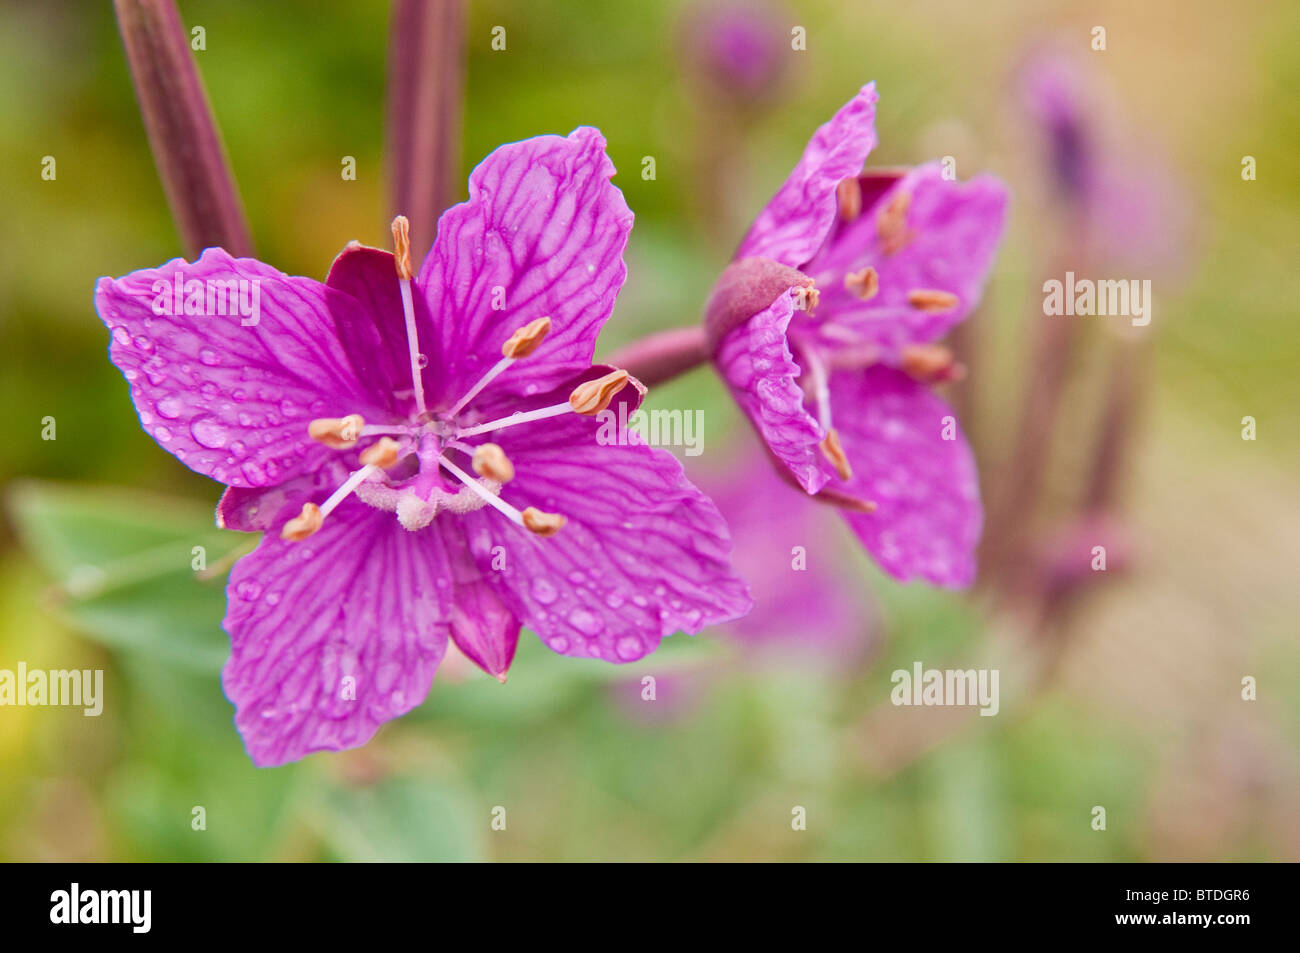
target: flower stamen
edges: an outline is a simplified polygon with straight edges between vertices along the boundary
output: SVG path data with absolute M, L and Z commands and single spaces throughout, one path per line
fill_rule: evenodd
M 823 454 L 835 469 L 840 479 L 847 481 L 852 477 L 852 470 L 835 428 L 828 428 L 825 437 L 820 444 L 820 448 Z
M 852 222 L 860 215 L 862 204 L 862 191 L 858 180 L 855 176 L 841 180 L 838 184 L 836 191 L 839 218 L 846 222 Z
M 311 421 L 308 426 L 308 433 L 311 438 L 333 449 L 349 449 L 354 446 L 361 435 L 364 427 L 364 420 L 360 414 L 352 414 L 342 418 L 320 418 Z
M 319 507 L 312 503 L 305 503 L 298 517 L 289 520 L 282 529 L 281 538 L 292 541 L 300 541 L 309 537 L 320 529 L 325 518 L 363 483 L 372 475 L 380 472 L 379 467 L 372 465 L 366 465 L 356 471 Z
M 858 271 L 846 274 L 844 278 L 844 288 L 863 301 L 872 299 L 879 291 L 879 280 L 878 275 L 874 267 L 868 266 Z
M 819 303 L 820 293 L 814 283 L 794 289 L 794 306 L 796 310 L 802 311 L 812 316 Z
M 397 462 L 401 446 L 397 441 L 385 436 L 370 446 L 360 454 L 360 460 L 363 465 L 373 466 L 383 469 L 389 469 Z
M 956 295 L 946 291 L 930 289 L 914 289 L 908 291 L 908 302 L 914 308 L 929 313 L 939 313 L 952 310 L 958 306 L 959 300 Z
M 394 240 L 396 272 L 398 276 L 403 307 L 417 413 L 424 414 L 427 410 L 423 386 L 418 339 L 410 280 L 412 276 L 410 256 L 409 223 L 405 216 L 394 217 L 391 227 Z
M 586 382 L 575 388 L 569 398 L 568 403 L 573 411 L 581 415 L 592 416 L 605 410 L 614 396 L 626 386 L 630 375 L 626 370 L 619 369 L 592 381 Z
M 534 352 L 551 329 L 551 317 L 544 317 L 535 320 L 515 331 L 502 347 L 503 357 L 479 379 L 461 399 L 446 413 L 446 417 L 453 417 L 487 386 L 490 382 L 507 369 L 517 360 L 526 357 Z
M 522 523 L 528 530 L 542 537 L 553 537 L 567 522 L 567 518 L 560 514 L 554 514 L 543 512 L 531 506 L 522 511 Z
M 951 380 L 961 380 L 966 374 L 965 366 L 956 361 L 951 350 L 941 345 L 908 345 L 903 348 L 901 358 L 901 367 L 910 376 L 923 383 L 932 383 Z
M 906 218 L 912 195 L 906 191 L 897 191 L 877 215 L 876 223 L 877 233 L 885 253 L 892 255 L 905 246 L 912 236 L 906 225 Z
M 515 477 L 515 470 L 513 464 L 499 445 L 492 443 L 484 443 L 474 448 L 472 454 L 472 467 L 475 473 L 493 480 L 501 484 L 507 483 Z

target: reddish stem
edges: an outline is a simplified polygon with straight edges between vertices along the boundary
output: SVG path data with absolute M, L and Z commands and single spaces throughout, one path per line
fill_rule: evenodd
M 462 0 L 397 0 L 393 9 L 390 38 L 387 148 L 393 213 L 409 217 L 412 260 L 420 262 L 432 244 L 438 218 L 460 195 L 459 174 L 465 61 L 464 12 Z
M 235 256 L 251 256 L 254 248 L 239 196 L 199 73 L 190 50 L 189 39 L 172 0 L 115 0 L 115 9 L 136 94 L 160 178 L 187 254 L 191 257 L 204 248 L 218 245 Z

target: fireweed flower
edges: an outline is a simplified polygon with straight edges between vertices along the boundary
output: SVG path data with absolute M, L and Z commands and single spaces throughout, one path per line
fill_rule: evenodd
M 963 185 L 946 179 L 938 161 L 911 169 L 861 173 L 874 143 L 875 88 L 871 83 L 816 132 L 791 175 L 759 215 L 711 295 L 706 314 L 706 334 L 715 365 L 782 470 L 807 492 L 838 506 L 855 533 L 884 569 L 899 579 L 921 578 L 942 586 L 970 584 L 982 516 L 974 458 L 947 404 L 931 392 L 929 384 L 958 376 L 962 370 L 936 341 L 975 307 L 1003 228 L 1006 192 L 996 180 L 980 176 Z
M 595 342 L 626 274 L 622 257 L 632 222 L 597 130 L 580 128 L 566 138 L 545 136 L 501 146 L 470 176 L 468 201 L 446 211 L 418 276 L 411 272 L 405 218 L 393 222 L 397 254 L 352 244 L 337 258 L 324 285 L 210 248 L 193 265 L 180 260 L 97 284 L 96 310 L 111 330 L 110 358 L 124 372 L 144 429 L 188 467 L 228 485 L 216 511 L 219 526 L 267 534 L 230 572 L 225 623 L 233 647 L 222 680 L 250 756 L 259 766 L 286 763 L 312 752 L 357 746 L 424 699 L 450 639 L 473 662 L 504 681 L 524 622 L 556 653 L 627 663 L 653 650 L 664 635 L 729 620 L 749 609 L 748 593 L 729 565 L 726 527 L 713 504 L 687 481 L 672 455 L 641 444 L 599 446 L 595 414 L 606 408 L 635 410 L 643 389 L 622 370 L 590 365 Z M 212 314 L 213 293 L 258 287 L 259 315 Z

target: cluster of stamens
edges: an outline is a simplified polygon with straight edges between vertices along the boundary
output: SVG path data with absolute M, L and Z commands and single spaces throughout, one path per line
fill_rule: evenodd
M 830 370 L 846 366 L 841 350 L 830 368 L 814 342 L 800 339 L 798 346 L 800 362 L 805 374 L 805 392 L 812 400 L 820 426 L 825 434 L 819 448 L 842 480 L 851 479 L 852 471 L 838 435 L 832 424 L 828 383 Z M 948 348 L 933 343 L 903 346 L 900 368 L 919 382 L 930 383 L 962 379 L 966 371 Z M 900 188 L 876 213 L 874 225 L 881 250 L 886 257 L 892 256 L 908 245 L 916 235 L 907 220 L 912 194 Z M 946 291 L 920 288 L 907 291 L 907 302 L 911 308 L 928 313 L 944 313 L 957 308 L 960 303 L 958 296 Z M 843 287 L 861 301 L 872 300 L 880 291 L 880 277 L 875 267 L 867 266 L 843 275 Z M 839 218 L 847 223 L 856 220 L 862 213 L 862 188 L 858 178 L 848 178 L 838 184 L 836 195 Z M 794 307 L 812 316 L 820 294 L 811 279 L 808 285 L 797 290 Z M 851 344 L 858 344 L 858 335 L 847 329 L 827 323 L 821 332 Z M 870 346 L 857 350 L 866 363 L 874 363 L 879 357 Z
M 360 414 L 312 420 L 307 429 L 311 438 L 334 450 L 351 450 L 366 437 L 379 437 L 359 454 L 361 466 L 322 504 L 307 503 L 282 529 L 282 538 L 298 542 L 319 531 L 325 518 L 353 493 L 369 505 L 394 512 L 404 527 L 413 530 L 427 526 L 439 511 L 464 512 L 486 506 L 495 508 L 514 523 L 541 537 L 554 536 L 566 523 L 567 517 L 528 506 L 521 510 L 501 498 L 500 490 L 515 477 L 515 466 L 498 443 L 469 444 L 462 439 L 568 413 L 593 416 L 605 410 L 630 379 L 626 370 L 617 370 L 575 387 L 566 402 L 462 427 L 456 417 L 498 376 L 533 353 L 551 330 L 551 319 L 543 316 L 516 330 L 502 345 L 502 357 L 448 410 L 429 413 L 424 392 L 413 300 L 408 221 L 400 215 L 392 222 L 396 272 L 402 299 L 413 382 L 414 416 L 410 422 L 368 425 Z M 385 473 L 414 456 L 421 465 L 446 471 L 463 486 L 458 492 L 448 492 L 436 481 L 407 478 L 390 484 Z M 467 456 L 473 476 L 447 455 L 453 451 Z

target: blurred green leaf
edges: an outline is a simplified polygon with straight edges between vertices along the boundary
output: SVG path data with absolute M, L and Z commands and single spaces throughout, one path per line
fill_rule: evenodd
M 229 649 L 220 625 L 224 612 L 224 570 L 230 557 L 247 547 L 253 538 L 213 528 L 211 512 L 199 505 L 131 491 L 31 482 L 15 484 L 9 495 L 10 509 L 28 551 L 56 581 L 51 592 L 60 611 L 69 622 L 111 648 L 147 655 L 153 660 L 194 672 L 211 673 L 218 671 Z M 194 570 L 195 547 L 203 547 L 206 572 Z
M 327 845 L 341 860 L 359 862 L 473 861 L 484 859 L 483 831 L 487 831 L 491 818 L 489 804 L 476 809 L 466 794 L 443 781 L 424 777 L 397 777 L 366 788 L 331 787 L 323 791 L 318 809 L 310 813 L 311 822 Z

